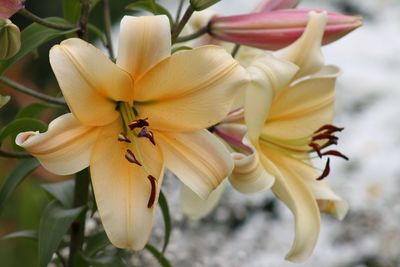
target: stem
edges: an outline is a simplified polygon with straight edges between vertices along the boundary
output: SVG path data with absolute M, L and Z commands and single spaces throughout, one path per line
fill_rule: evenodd
M 20 10 L 19 13 L 20 14 L 32 21 L 42 25 L 46 27 L 55 29 L 60 30 L 71 30 L 78 27 L 75 26 L 77 25 L 67 24 L 63 24 L 53 23 L 39 17 L 27 10 L 27 9 L 24 8 Z
M 65 260 L 62 256 L 59 251 L 56 251 L 56 254 L 60 262 L 63 267 L 67 267 Z
M 239 44 L 235 44 L 235 45 L 231 53 L 231 54 L 234 59 L 237 54 L 241 46 Z
M 113 50 L 113 47 L 111 33 L 111 21 L 109 4 L 109 0 L 103 0 L 103 11 L 105 27 L 105 34 L 107 42 L 106 43 L 106 47 L 108 50 L 110 58 L 113 59 L 115 58 Z
M 68 267 L 74 267 L 74 259 L 77 252 L 81 250 L 84 242 L 84 232 L 85 228 L 86 212 L 84 212 L 72 223 L 71 228 L 71 232 L 70 251 L 68 261 Z M 77 174 L 75 181 L 74 198 L 74 207 L 78 207 L 82 206 L 87 205 L 89 192 L 89 172 L 87 168 Z
M 200 29 L 196 32 L 188 35 L 176 38 L 175 43 L 183 42 L 191 40 L 199 37 L 207 33 L 208 29 L 208 27 L 206 26 Z
M 79 22 L 80 29 L 78 32 L 78 37 L 82 39 L 87 41 L 88 39 L 87 31 L 87 27 L 90 10 L 90 0 L 81 0 L 81 10 Z
M 33 157 L 29 154 L 24 152 L 20 152 L 6 151 L 0 149 L 0 155 L 1 157 L 10 158 L 28 158 Z
M 19 84 L 12 80 L 6 77 L 2 76 L 0 78 L 0 82 L 18 91 L 23 93 L 34 97 L 50 103 L 62 106 L 67 107 L 67 105 L 64 99 L 50 96 L 38 92 L 20 84 Z
M 177 24 L 180 18 L 184 2 L 184 0 L 180 0 L 176 15 L 175 20 L 175 21 Z
M 191 5 L 189 5 L 185 13 L 179 23 L 175 26 L 171 35 L 172 37 L 172 44 L 174 44 L 175 43 L 177 38 L 190 18 L 194 12 L 195 11 Z

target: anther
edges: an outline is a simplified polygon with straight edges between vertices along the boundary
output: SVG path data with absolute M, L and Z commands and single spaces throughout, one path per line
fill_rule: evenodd
M 317 135 L 316 135 L 312 137 L 312 141 L 318 140 L 322 140 L 326 139 L 334 141 L 337 141 L 338 139 L 338 137 L 333 135 L 330 133 L 322 133 Z
M 118 136 L 118 141 L 122 142 L 131 143 L 131 142 L 127 136 L 123 133 L 120 133 Z
M 316 143 L 310 143 L 309 145 L 318 155 L 320 159 L 322 157 L 321 150 L 320 152 L 321 148 L 320 145 Z
M 147 127 L 143 127 L 137 135 L 139 137 L 143 137 L 148 138 L 153 145 L 155 145 L 154 136 L 152 132 L 147 129 Z
M 148 175 L 147 178 L 149 179 L 151 186 L 151 191 L 148 202 L 147 207 L 151 209 L 154 204 L 156 196 L 156 178 L 151 175 Z
M 349 160 L 349 158 L 343 154 L 336 150 L 330 150 L 322 153 L 323 156 L 328 155 L 333 156 L 340 157 L 346 160 Z
M 133 152 L 129 149 L 127 149 L 125 156 L 126 159 L 131 163 L 138 164 L 136 165 L 142 166 L 142 165 L 136 158 Z
M 147 120 L 149 119 L 147 118 L 143 119 L 140 119 L 132 121 L 128 126 L 131 130 L 135 129 L 136 128 L 141 128 L 147 126 L 149 126 L 149 124 Z
M 323 179 L 329 175 L 330 171 L 330 159 L 328 158 L 324 169 L 322 173 L 316 180 L 318 180 L 318 181 Z
M 340 132 L 345 129 L 343 128 L 345 127 L 337 127 L 333 125 L 329 124 L 321 126 L 318 130 L 317 130 L 313 133 L 318 133 L 324 131 L 326 131 L 330 133 L 336 132 Z

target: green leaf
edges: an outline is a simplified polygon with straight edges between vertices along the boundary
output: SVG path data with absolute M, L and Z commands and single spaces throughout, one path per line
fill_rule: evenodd
M 5 240 L 19 238 L 24 238 L 28 239 L 37 240 L 38 239 L 38 235 L 37 230 L 23 230 L 15 232 L 6 235 L 2 237 L 1 236 L 1 240 Z
M 80 13 L 80 0 L 63 0 L 62 3 L 63 11 L 64 19 L 71 23 L 76 23 L 78 20 Z
M 168 259 L 160 252 L 154 247 L 152 245 L 148 244 L 145 247 L 145 249 L 149 251 L 158 261 L 162 267 L 172 267 L 172 266 Z
M 85 251 L 85 255 L 89 256 L 93 256 L 99 251 L 111 244 L 105 232 L 104 231 L 102 232 L 96 233 L 95 235 L 88 237 L 87 241 L 87 245 Z
M 15 119 L 24 118 L 35 118 L 39 119 L 42 115 L 47 109 L 51 109 L 64 110 L 64 108 L 57 105 L 53 105 L 48 103 L 35 103 L 25 107 L 18 112 L 15 118 Z
M 6 104 L 9 102 L 10 98 L 10 96 L 4 96 L 0 95 L 0 108 L 1 108 Z
M 124 7 L 128 10 L 133 11 L 147 11 L 155 15 L 166 15 L 170 22 L 172 26 L 173 23 L 173 19 L 171 15 L 168 10 L 161 5 L 155 2 L 155 0 L 139 0 Z
M 10 175 L 6 178 L 4 183 L 1 188 L 0 193 L 0 214 L 1 212 L 5 202 L 11 195 L 15 190 L 17 186 L 21 183 L 26 176 L 27 176 L 41 164 L 34 158 L 30 158 L 22 161 L 17 165 Z
M 74 203 L 73 197 L 75 185 L 75 180 L 68 180 L 63 182 L 55 183 L 49 183 L 40 185 L 44 188 L 44 190 L 48 192 L 51 196 L 57 200 L 66 208 L 72 208 L 73 206 L 73 201 Z
M 164 221 L 164 225 L 165 227 L 164 232 L 165 232 L 163 248 L 162 249 L 162 253 L 164 253 L 168 245 L 170 237 L 171 229 L 171 220 L 168 203 L 167 200 L 162 192 L 163 191 L 160 191 L 159 198 L 158 202 L 161 209 Z
M 39 237 L 39 267 L 45 267 L 50 262 L 53 254 L 57 249 L 64 236 L 70 227 L 72 223 L 80 214 L 84 210 L 84 206 L 71 209 L 68 209 L 62 206 L 61 203 L 56 200 L 51 201 L 44 211 L 40 221 L 38 237 Z
M 84 253 L 79 253 L 79 257 L 81 258 L 77 260 L 81 262 L 81 266 L 105 267 L 127 267 L 127 265 L 116 255 L 102 255 L 95 257 L 89 257 L 83 254 Z M 82 261 L 87 264 L 82 264 Z
M 41 45 L 59 36 L 70 33 L 74 32 L 78 29 L 66 30 L 58 30 L 45 27 L 36 23 L 32 23 L 32 24 L 23 30 L 21 34 L 21 47 L 18 53 L 14 56 L 9 59 L 0 62 L 0 74 L 2 74 L 6 69 L 37 48 Z M 53 23 L 64 24 L 69 23 L 63 19 L 55 17 L 51 17 L 49 18 L 45 18 L 45 20 Z
M 36 119 L 28 118 L 22 118 L 14 120 L 0 130 L 0 145 L 1 145 L 6 137 L 11 136 L 14 144 L 14 142 L 15 138 L 18 133 L 26 131 L 34 131 L 45 132 L 47 129 L 47 125 L 41 121 Z
M 173 54 L 179 51 L 188 50 L 192 50 L 192 47 L 186 46 L 179 46 L 177 47 L 173 47 L 171 51 L 171 54 Z

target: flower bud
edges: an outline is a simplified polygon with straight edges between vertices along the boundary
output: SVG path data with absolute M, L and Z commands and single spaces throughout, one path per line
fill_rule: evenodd
M 18 0 L 0 0 L 0 19 L 6 19 L 10 17 L 24 7 L 24 1 Z
M 286 9 L 270 12 L 256 13 L 252 13 L 244 15 L 213 17 L 209 24 L 209 34 L 218 39 L 234 43 L 270 50 L 276 50 L 287 46 L 299 38 L 303 33 L 308 21 L 309 13 L 313 9 Z M 328 12 L 328 22 L 325 28 L 323 40 L 322 44 L 327 44 L 339 39 L 350 32 L 362 25 L 361 17 L 355 16 L 348 16 L 333 12 Z
M 298 5 L 299 1 L 300 0 L 262 0 L 257 6 L 254 11 L 255 12 L 268 12 L 277 10 L 282 9 L 287 9 L 294 8 Z
M 9 58 L 15 55 L 19 50 L 21 45 L 20 38 L 20 31 L 18 27 L 9 20 L 8 19 L 2 20 L 4 19 L 0 19 L 0 60 L 8 59 Z
M 221 0 L 190 0 L 190 3 L 193 8 L 197 11 L 199 11 L 203 10 L 216 3 L 220 1 Z

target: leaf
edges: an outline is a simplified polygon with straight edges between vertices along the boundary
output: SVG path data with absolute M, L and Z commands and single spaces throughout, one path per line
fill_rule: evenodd
M 6 137 L 11 136 L 12 140 L 15 145 L 14 141 L 17 134 L 21 132 L 28 131 L 36 131 L 45 132 L 47 129 L 47 125 L 41 121 L 36 119 L 30 118 L 19 118 L 21 119 L 16 119 L 12 121 L 7 125 L 0 130 L 0 145 L 1 145 Z
M 85 255 L 89 256 L 93 256 L 99 251 L 111 244 L 105 232 L 104 231 L 102 232 L 96 233 L 95 235 L 88 237 L 87 241 L 87 245 L 85 251 Z
M 164 238 L 164 242 L 162 250 L 162 253 L 164 253 L 168 245 L 170 237 L 171 229 L 171 219 L 168 204 L 167 200 L 161 190 L 159 196 L 159 200 L 158 202 L 162 212 L 164 223 L 165 228 L 164 232 L 165 234 Z
M 56 200 L 51 201 L 44 211 L 40 221 L 39 228 L 38 239 L 39 237 L 39 267 L 45 267 L 50 262 L 53 254 L 57 249 L 64 236 L 70 227 L 72 223 L 80 214 L 84 210 L 84 206 L 71 209 L 68 209 L 62 206 L 61 203 Z
M 64 19 L 71 23 L 76 23 L 78 20 L 80 13 L 80 0 L 63 0 L 62 2 L 63 12 Z
M 173 54 L 180 51 L 188 50 L 192 50 L 192 48 L 188 46 L 180 46 L 176 47 L 173 47 L 171 51 L 171 54 Z
M 38 239 L 38 235 L 37 230 L 23 230 L 15 232 L 6 235 L 2 237 L 1 236 L 1 240 L 6 240 L 18 238 L 24 238 L 28 239 L 37 240 Z
M 15 119 L 24 118 L 35 118 L 39 119 L 42 115 L 47 109 L 51 109 L 64 110 L 64 108 L 57 105 L 53 105 L 48 103 L 34 103 L 32 104 L 27 106 L 20 110 L 17 114 L 15 118 Z
M 66 30 L 59 30 L 48 28 L 42 25 L 35 23 L 33 23 L 23 30 L 21 34 L 21 47 L 18 53 L 9 59 L 0 62 L 0 74 L 2 74 L 5 70 L 18 61 L 26 55 L 31 52 L 37 48 L 41 45 L 59 36 L 70 33 L 74 32 L 78 29 Z M 63 19 L 55 17 L 52 17 L 43 19 L 53 23 L 64 24 L 69 23 Z
M 1 108 L 9 102 L 10 98 L 10 96 L 4 96 L 0 95 L 0 108 Z
M 158 261 L 161 265 L 163 267 L 172 267 L 172 266 L 168 259 L 160 252 L 154 247 L 152 245 L 148 244 L 145 247 L 145 249 L 149 251 Z
M 73 206 L 73 201 L 74 203 L 73 197 L 75 185 L 75 180 L 69 180 L 65 181 L 56 183 L 49 183 L 40 185 L 44 188 L 44 190 L 48 192 L 51 196 L 57 200 L 66 208 L 72 208 Z
M 26 176 L 27 176 L 41 164 L 34 158 L 30 158 L 22 161 L 17 165 L 10 175 L 6 178 L 4 183 L 0 191 L 0 214 L 1 212 L 5 202 L 11 195 L 15 190 L 17 186 L 21 183 Z
M 155 0 L 139 0 L 124 7 L 128 10 L 133 11 L 146 11 L 150 12 L 155 15 L 166 15 L 170 22 L 172 26 L 173 24 L 173 19 L 171 15 L 168 10 L 161 5 L 155 2 Z
M 84 253 L 79 253 L 80 259 L 78 260 L 87 264 L 83 265 L 81 262 L 81 266 L 105 267 L 127 267 L 127 265 L 116 255 L 102 255 L 95 257 L 89 257 L 83 254 Z

